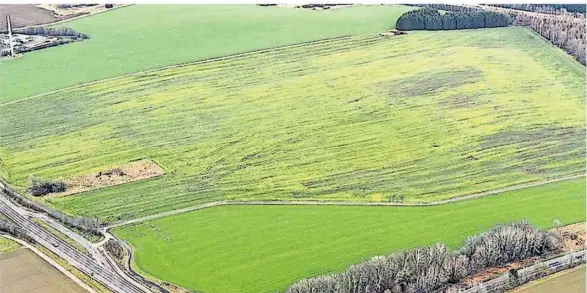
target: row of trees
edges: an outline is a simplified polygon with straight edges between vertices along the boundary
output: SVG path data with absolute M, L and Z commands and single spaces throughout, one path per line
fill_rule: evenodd
M 542 13 L 559 14 L 567 12 L 574 13 L 581 13 L 585 14 L 587 6 L 584 4 L 488 4 L 486 5 L 505 8 L 525 11 Z
M 545 16 L 534 14 L 528 14 L 520 13 L 516 18 L 516 24 L 527 26 L 531 28 L 553 44 L 562 49 L 574 57 L 585 66 L 586 62 L 586 54 L 585 52 L 587 44 L 586 29 L 586 21 L 585 17 L 578 17 L 568 14 L 563 14 L 555 16 Z
M 469 6 L 456 5 L 448 4 L 411 4 L 411 6 L 415 6 L 425 8 L 436 10 L 441 10 L 445 11 L 458 12 L 473 13 L 471 12 L 483 11 L 480 9 L 475 7 Z
M 482 6 L 485 10 L 504 13 L 509 13 L 514 20 L 514 25 L 526 26 L 535 31 L 553 44 L 562 49 L 575 58 L 585 66 L 586 60 L 585 52 L 587 43 L 586 36 L 587 31 L 586 28 L 587 24 L 585 14 L 561 12 L 557 14 L 549 14 L 532 12 L 528 12 L 520 10 L 506 9 L 494 6 Z
M 25 231 L 24 231 L 19 227 L 8 221 L 0 219 L 0 231 L 7 233 L 14 236 L 15 237 L 26 241 L 30 243 L 33 243 L 33 239 L 27 235 Z
M 50 36 L 65 36 L 74 38 L 89 39 L 89 35 L 82 33 L 77 32 L 73 29 L 64 27 L 58 28 L 34 27 L 25 27 L 27 28 L 15 29 L 14 32 L 16 34 L 35 35 Z
M 12 190 L 8 188 L 4 188 L 4 192 L 14 201 L 24 207 L 33 210 L 40 212 L 45 213 L 67 226 L 89 233 L 89 234 L 98 236 L 101 235 L 100 229 L 101 225 L 97 219 L 93 219 L 82 217 L 78 217 L 70 216 L 59 211 L 45 206 L 41 204 L 21 196 Z
M 526 220 L 506 225 L 498 225 L 486 232 L 479 235 L 468 238 L 460 250 L 452 252 L 443 244 L 395 253 L 385 256 L 378 256 L 358 264 L 352 265 L 342 273 L 312 278 L 299 281 L 288 288 L 286 293 L 406 293 L 429 292 L 443 288 L 452 283 L 456 283 L 465 277 L 490 267 L 499 266 L 513 261 L 517 261 L 531 257 L 545 255 L 558 250 L 561 246 L 562 241 L 559 237 L 552 233 L 534 228 Z
M 410 11 L 402 15 L 397 21 L 396 28 L 400 30 L 447 30 L 464 29 L 489 28 L 507 26 L 512 23 L 511 18 L 507 15 L 499 13 L 487 11 L 455 12 L 446 13 L 442 15 L 436 10 L 428 8 L 421 9 Z

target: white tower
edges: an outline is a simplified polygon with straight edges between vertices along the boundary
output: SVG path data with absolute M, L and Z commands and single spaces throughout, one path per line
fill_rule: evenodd
M 10 15 L 6 15 L 6 19 L 7 23 L 9 40 L 10 53 L 11 57 L 15 57 L 14 46 L 11 23 L 10 19 Z

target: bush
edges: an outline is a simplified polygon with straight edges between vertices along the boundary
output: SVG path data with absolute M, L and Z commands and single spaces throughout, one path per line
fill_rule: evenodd
M 109 239 L 104 245 L 105 249 L 118 261 L 123 261 L 124 259 L 125 253 L 124 255 L 124 250 L 117 240 L 111 239 Z
M 34 196 L 42 196 L 51 193 L 63 192 L 66 191 L 67 187 L 66 183 L 62 181 L 55 181 L 39 179 L 32 176 L 30 178 L 30 187 L 29 192 Z

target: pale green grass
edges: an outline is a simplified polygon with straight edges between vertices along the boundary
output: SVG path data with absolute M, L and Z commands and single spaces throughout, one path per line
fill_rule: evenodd
M 531 181 L 537 181 L 584 173 L 585 159 L 585 72 L 582 66 L 526 29 L 514 27 L 497 29 L 432 32 L 411 32 L 405 36 L 384 39 L 373 35 L 361 36 L 155 72 L 101 83 L 0 107 L 0 149 L 2 160 L 12 173 L 10 181 L 24 191 L 29 173 L 46 178 L 57 178 L 98 171 L 141 158 L 153 159 L 167 171 L 163 177 L 50 200 L 53 205 L 72 213 L 98 217 L 107 221 L 115 221 L 222 199 L 254 200 L 258 199 L 388 201 L 394 196 L 404 196 L 406 202 L 428 202 Z
M 483 231 L 495 224 L 526 218 L 539 227 L 550 228 L 554 219 L 559 219 L 564 225 L 585 220 L 585 179 L 581 178 L 457 203 L 430 207 L 363 207 L 341 206 L 235 206 L 217 207 L 164 218 L 129 227 L 118 228 L 112 232 L 133 244 L 138 269 L 150 275 L 202 293 L 222 293 L 227 292 L 256 293 L 282 291 L 297 279 L 340 271 L 349 265 L 375 255 L 387 254 L 393 251 L 442 242 L 454 249 L 461 246 L 466 237 Z
M 18 243 L 14 241 L 4 237 L 0 236 L 0 253 L 3 253 L 13 251 L 19 248 L 20 248 L 21 245 Z
M 21 58 L 0 62 L 1 74 L 0 103 L 69 86 L 163 66 L 277 46 L 333 37 L 374 33 L 393 28 L 399 15 L 416 8 L 406 6 L 388 5 L 367 6 L 318 11 L 270 7 L 258 7 L 254 5 L 134 5 L 62 24 L 90 35 L 91 39 L 83 42 L 27 53 Z

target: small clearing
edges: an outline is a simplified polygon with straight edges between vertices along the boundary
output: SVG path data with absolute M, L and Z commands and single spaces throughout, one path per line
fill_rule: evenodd
M 128 163 L 121 166 L 97 172 L 81 175 L 64 180 L 67 184 L 68 188 L 65 192 L 55 193 L 48 195 L 52 197 L 66 196 L 92 190 L 126 183 L 150 178 L 162 175 L 166 172 L 154 162 L 150 160 L 142 160 Z

